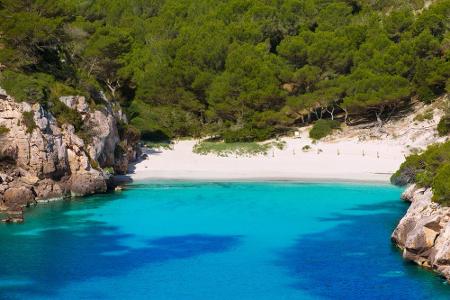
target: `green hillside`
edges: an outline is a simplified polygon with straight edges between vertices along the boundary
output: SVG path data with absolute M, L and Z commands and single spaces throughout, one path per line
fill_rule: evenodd
M 103 98 L 98 90 L 103 90 L 126 110 L 132 125 L 138 128 L 146 139 L 155 139 L 212 134 L 226 136 L 228 141 L 263 140 L 288 130 L 291 126 L 324 118 L 334 119 L 351 124 L 360 119 L 382 121 L 416 96 L 422 101 L 430 101 L 449 88 L 450 67 L 449 0 L 436 1 L 425 10 L 423 1 L 311 0 L 187 0 L 183 1 L 173 0 L 0 0 L 1 33 L 0 48 L 1 76 L 0 85 L 20 101 L 38 101 L 49 107 L 56 115 L 64 115 L 63 121 L 77 121 L 77 117 L 58 106 L 57 97 L 74 93 L 88 96 L 92 105 L 102 105 Z

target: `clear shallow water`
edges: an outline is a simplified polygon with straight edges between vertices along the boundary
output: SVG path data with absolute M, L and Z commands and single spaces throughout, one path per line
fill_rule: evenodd
M 67 201 L 44 205 L 29 210 L 26 223 L 22 225 L 0 225 L 0 299 L 266 299 L 449 299 L 450 288 L 437 276 L 402 260 L 400 255 L 390 242 L 390 234 L 408 206 L 399 200 L 400 190 L 390 186 L 338 184 L 259 183 L 155 183 L 135 185 L 121 193 L 93 197 L 77 201 Z

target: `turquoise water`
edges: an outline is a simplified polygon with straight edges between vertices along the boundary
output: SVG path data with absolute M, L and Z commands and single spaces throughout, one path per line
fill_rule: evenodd
M 22 225 L 0 225 L 0 299 L 7 299 L 387 299 L 449 299 L 450 289 L 438 276 L 403 261 L 399 252 L 390 244 L 389 236 L 408 206 L 399 200 L 401 190 L 388 186 L 337 184 L 262 183 L 160 183 L 134 185 L 124 192 L 38 206 L 27 211 L 27 222 Z

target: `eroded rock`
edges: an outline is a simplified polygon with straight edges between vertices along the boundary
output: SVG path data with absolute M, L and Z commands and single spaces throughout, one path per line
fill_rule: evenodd
M 9 216 L 3 220 L 9 222 L 20 222 L 22 208 L 36 202 L 46 201 L 71 196 L 81 196 L 105 192 L 111 187 L 108 175 L 103 172 L 102 168 L 120 166 L 121 172 L 128 166 L 129 156 L 116 154 L 116 148 L 119 142 L 129 148 L 133 148 L 126 140 L 120 141 L 117 125 L 118 120 L 124 122 L 122 113 L 114 111 L 113 106 L 106 98 L 104 107 L 91 108 L 85 97 L 81 96 L 73 96 L 61 97 L 60 101 L 81 115 L 87 135 L 92 138 L 83 140 L 72 125 L 66 124 L 60 125 L 51 113 L 39 104 L 17 103 L 1 89 L 0 92 L 0 120 L 0 125 L 9 128 L 8 132 L 0 136 L 0 209 Z M 23 119 L 25 112 L 31 112 L 36 126 L 33 130 L 27 128 Z
M 448 280 L 450 280 L 450 208 L 442 206 L 432 201 L 432 193 L 431 189 L 418 188 L 412 184 L 402 195 L 402 199 L 410 201 L 411 205 L 405 215 L 400 221 L 392 235 L 392 240 L 398 247 L 402 249 L 404 258 L 415 262 L 420 265 L 434 270 L 442 275 Z

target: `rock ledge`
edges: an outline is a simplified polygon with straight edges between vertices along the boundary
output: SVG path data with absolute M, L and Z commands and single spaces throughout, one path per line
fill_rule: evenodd
M 426 268 L 432 269 L 450 281 L 450 207 L 444 207 L 432 201 L 432 193 L 431 189 L 423 189 L 412 185 L 403 193 L 402 198 L 406 201 L 410 201 L 411 205 L 392 234 L 392 240 L 403 252 L 403 257 L 416 263 Z

